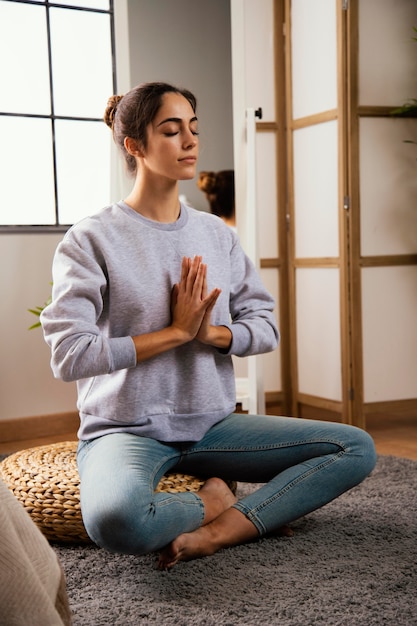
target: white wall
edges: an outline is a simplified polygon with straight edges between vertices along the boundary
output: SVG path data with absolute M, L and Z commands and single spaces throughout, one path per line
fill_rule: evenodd
M 149 80 L 165 80 L 181 84 L 195 92 L 199 102 L 199 116 L 201 123 L 201 149 L 200 169 L 223 169 L 233 167 L 230 29 L 230 9 L 228 0 L 157 0 L 116 0 L 116 27 L 125 31 L 128 23 L 129 34 L 123 33 L 127 47 L 118 42 L 118 62 L 122 64 L 119 73 L 119 90 L 125 90 L 130 79 L 132 85 Z M 75 384 L 54 380 L 49 364 L 49 350 L 43 340 L 40 328 L 29 332 L 27 328 L 35 320 L 26 309 L 45 303 L 50 291 L 52 255 L 63 234 L 0 234 L 0 291 L 2 298 L 0 309 L 0 420 L 12 418 L 76 410 Z M 207 209 L 205 198 L 192 180 L 187 190 L 181 190 L 198 208 Z
M 28 330 L 29 326 L 37 319 L 26 310 L 43 304 L 50 294 L 51 266 L 53 253 L 62 235 L 48 234 L 28 234 L 22 235 L 1 233 L 0 238 L 0 292 L 2 296 L 0 322 L 0 343 L 1 347 L 0 372 L 0 419 L 37 415 L 75 410 L 75 385 L 55 380 L 49 366 L 50 354 L 40 329 Z

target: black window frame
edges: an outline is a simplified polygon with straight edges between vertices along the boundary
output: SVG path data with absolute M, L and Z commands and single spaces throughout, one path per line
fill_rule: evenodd
M 0 117 L 10 117 L 44 119 L 50 120 L 51 124 L 53 177 L 55 208 L 55 224 L 38 224 L 34 225 L 28 224 L 5 225 L 0 223 L 0 233 L 42 233 L 49 232 L 56 233 L 65 232 L 73 225 L 60 223 L 59 218 L 58 184 L 55 133 L 55 120 L 62 120 L 96 122 L 104 123 L 102 118 L 55 115 L 52 64 L 52 53 L 50 19 L 50 8 L 56 8 L 93 13 L 108 14 L 110 19 L 110 37 L 112 68 L 112 77 L 113 93 L 117 93 L 117 86 L 115 40 L 114 0 L 109 0 L 109 9 L 101 9 L 79 6 L 75 6 L 53 2 L 36 0 L 6 0 L 16 4 L 35 5 L 44 7 L 46 12 L 47 45 L 48 55 L 48 68 L 50 95 L 50 114 L 18 113 L 14 112 L 0 111 Z

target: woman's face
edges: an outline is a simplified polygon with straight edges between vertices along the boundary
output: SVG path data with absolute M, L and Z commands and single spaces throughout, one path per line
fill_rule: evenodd
M 143 151 L 142 162 L 143 168 L 151 173 L 174 180 L 187 180 L 195 177 L 199 145 L 197 127 L 197 118 L 188 100 L 178 93 L 169 92 L 164 94 L 161 106 L 153 121 L 147 127 L 147 148 Z

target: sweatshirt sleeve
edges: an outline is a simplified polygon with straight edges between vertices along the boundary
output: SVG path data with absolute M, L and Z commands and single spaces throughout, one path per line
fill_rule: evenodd
M 226 324 L 230 329 L 233 336 L 231 345 L 227 353 L 242 357 L 273 351 L 279 344 L 279 333 L 273 312 L 275 304 L 274 300 L 265 288 L 253 263 L 245 254 L 237 240 L 232 250 L 231 261 L 231 270 L 232 280 L 230 296 L 230 302 L 231 324 Z
M 87 252 L 73 241 L 64 238 L 57 248 L 53 264 L 53 281 L 52 302 L 43 311 L 40 318 L 46 342 L 51 348 L 51 365 L 54 376 L 68 382 L 110 373 L 117 370 L 136 366 L 136 353 L 133 340 L 130 336 L 110 337 L 98 323 L 100 319 L 105 320 L 103 314 L 107 286 L 105 267 L 91 252 Z

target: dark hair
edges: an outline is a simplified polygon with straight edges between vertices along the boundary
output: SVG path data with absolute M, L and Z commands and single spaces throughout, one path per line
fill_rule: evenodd
M 235 199 L 234 170 L 223 170 L 218 172 L 203 171 L 199 173 L 199 177 L 197 183 L 198 188 L 206 194 L 210 207 L 211 212 L 216 215 L 223 218 L 230 219 L 234 218 L 235 212 Z
M 129 137 L 138 141 L 141 147 L 147 149 L 147 127 L 152 122 L 161 106 L 163 96 L 167 93 L 176 93 L 186 97 L 194 112 L 196 112 L 197 102 L 195 97 L 190 91 L 162 82 L 152 82 L 139 85 L 122 96 L 114 95 L 109 98 L 104 115 L 104 121 L 112 130 L 114 141 L 121 151 L 125 159 L 128 173 L 136 175 L 136 162 L 134 157 L 127 152 L 124 146 L 124 137 Z

